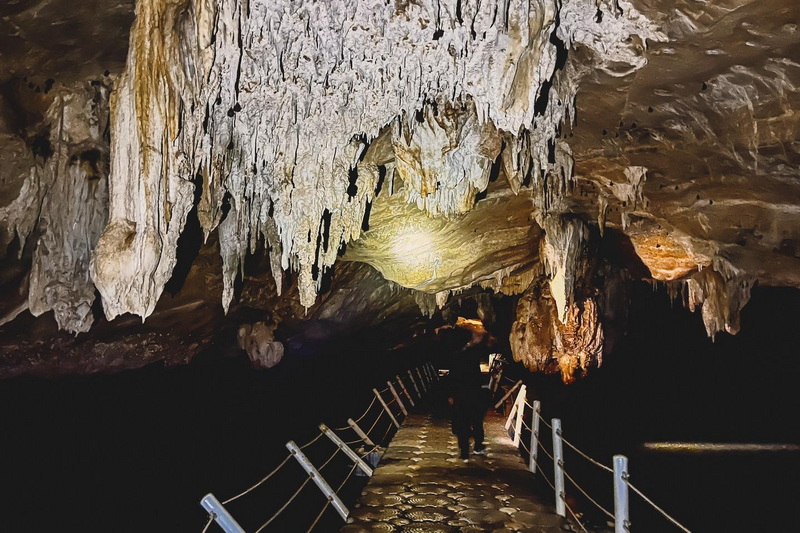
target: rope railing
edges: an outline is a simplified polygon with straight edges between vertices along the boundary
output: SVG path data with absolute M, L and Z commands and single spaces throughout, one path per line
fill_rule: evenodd
M 282 505 L 268 520 L 255 531 L 255 533 L 260 533 L 270 525 L 292 502 L 297 498 L 300 493 L 305 487 L 313 478 L 309 475 L 292 495 L 287 502 Z
M 371 401 L 369 405 L 363 413 L 358 418 L 353 421 L 357 423 L 362 421 L 363 419 L 369 412 L 374 405 L 377 400 L 377 398 L 373 396 Z M 333 429 L 340 431 L 351 429 L 351 426 L 347 426 L 339 427 Z
M 564 517 L 568 514 L 584 532 L 588 531 L 577 514 L 566 501 L 566 490 L 565 479 L 589 502 L 597 508 L 602 515 L 613 520 L 615 525 L 615 533 L 630 533 L 628 489 L 632 491 L 684 533 L 690 533 L 689 530 L 655 503 L 637 488 L 630 483 L 626 457 L 619 455 L 614 456 L 614 467 L 609 467 L 583 451 L 563 437 L 560 419 L 553 418 L 551 424 L 541 416 L 541 404 L 537 399 L 532 402 L 527 399 L 526 385 L 507 376 L 502 376 L 503 379 L 515 384 L 512 390 L 519 389 L 514 400 L 505 425 L 514 442 L 529 459 L 529 470 L 540 475 L 555 493 L 557 513 Z M 566 446 L 589 464 L 613 475 L 614 512 L 601 505 L 575 478 L 566 471 L 562 444 Z M 553 482 L 547 476 L 541 466 L 539 459 L 540 451 L 553 463 Z M 539 427 L 546 427 L 552 435 L 552 454 L 543 444 Z M 496 407 L 512 398 L 507 391 Z M 531 437 L 528 445 L 522 438 L 523 430 Z M 526 422 L 526 413 L 530 413 L 530 423 Z
M 223 502 L 219 502 L 212 494 L 208 494 L 200 502 L 209 515 L 202 532 L 207 533 L 214 521 L 227 533 L 245 533 L 242 528 L 224 507 L 259 488 L 272 478 L 294 457 L 307 474 L 300 485 L 289 497 L 254 533 L 260 533 L 270 526 L 299 496 L 310 481 L 314 481 L 327 500 L 307 531 L 312 531 L 319 523 L 328 508 L 333 504 L 342 519 L 346 519 L 349 511 L 338 495 L 357 471 L 361 470 L 367 476 L 371 476 L 375 462 L 371 455 L 382 450 L 381 444 L 385 443 L 393 428 L 400 427 L 398 416 L 407 414 L 406 400 L 412 406 L 431 390 L 436 377 L 432 366 L 423 366 L 408 371 L 410 387 L 406 387 L 397 375 L 397 384 L 387 381 L 388 386 L 379 390 L 374 388 L 371 402 L 357 419 L 348 419 L 348 425 L 330 429 L 322 423 L 319 427 L 321 431 L 300 447 L 291 440 L 286 446 L 290 452 L 275 468 L 253 485 Z M 342 451 L 352 463 L 347 474 L 334 491 L 320 473 L 333 462 Z M 326 436 L 337 447 L 317 468 L 303 452 Z M 389 417 L 388 428 L 376 445 L 371 438 L 384 415 Z M 360 426 L 377 404 L 380 408 L 368 430 L 364 432 Z M 337 432 L 353 431 L 358 439 L 344 441 Z M 388 391 L 393 397 L 388 403 L 383 397 Z M 394 403 L 398 406 L 393 411 L 401 411 L 393 413 L 391 407 Z M 336 475 L 334 471 L 327 472 L 326 476 Z M 315 457 L 322 452 L 317 450 Z M 351 446 L 357 446 L 355 452 Z M 415 398 L 411 391 L 416 392 Z M 404 398 L 401 402 L 400 393 Z
M 579 449 L 564 438 L 561 434 L 561 432 L 559 432 L 562 442 L 591 464 L 595 465 L 603 470 L 613 474 L 613 469 L 594 459 Z
M 687 533 L 691 533 L 689 530 L 650 499 L 637 488 L 629 481 L 629 477 L 626 473 L 623 477 L 623 479 L 627 487 L 629 488 L 663 516 L 684 532 Z
M 277 467 L 259 481 L 253 485 L 249 488 L 238 494 L 222 502 L 223 505 L 226 505 L 234 501 L 251 492 L 257 488 L 262 485 L 272 477 L 292 458 L 292 454 L 288 454 L 278 465 Z

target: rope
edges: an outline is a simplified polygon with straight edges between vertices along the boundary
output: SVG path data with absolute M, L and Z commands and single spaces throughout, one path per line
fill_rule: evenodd
M 325 435 L 321 431 L 317 436 L 307 443 L 301 446 L 299 446 L 299 449 L 303 450 L 310 446 L 316 442 Z
M 309 528 L 308 527 L 307 533 L 311 532 L 317 524 L 331 503 L 331 499 L 327 499 L 327 500 L 320 512 L 315 519 Z M 354 464 L 350 471 L 335 491 L 336 494 L 338 495 L 341 490 L 347 482 L 352 476 L 358 465 Z
M 524 418 L 523 417 L 522 424 L 526 429 L 531 430 L 533 429 L 525 422 Z
M 226 505 L 236 500 L 252 491 L 261 485 L 269 479 L 283 467 L 289 460 L 292 456 L 290 453 L 278 466 L 263 478 L 251 487 L 240 493 L 222 502 L 223 505 Z
M 344 443 L 345 444 L 349 446 L 352 445 L 362 442 L 363 439 L 359 439 L 361 438 L 351 441 L 343 441 Z
M 583 524 L 578 518 L 576 514 L 566 502 L 566 498 L 564 498 L 565 502 L 565 506 L 568 511 L 572 517 L 578 524 L 583 532 L 585 533 L 589 533 L 585 526 Z
M 561 433 L 559 432 L 562 442 L 564 443 L 582 457 L 589 462 L 608 472 L 613 474 L 613 469 L 592 458 L 580 450 L 575 446 L 565 439 Z
M 613 520 L 615 519 L 615 516 L 610 512 L 593 499 L 564 469 L 564 475 L 583 495 L 586 498 L 592 503 L 601 511 L 607 516 Z
M 381 442 L 386 442 L 386 439 L 390 432 L 394 426 L 394 424 L 392 423 L 390 423 L 384 435 L 381 440 Z
M 548 478 L 538 461 L 534 460 L 534 464 L 536 464 L 537 468 L 537 470 L 542 476 L 547 483 L 553 491 L 555 491 L 555 487 L 554 485 Z
M 530 457 L 531 454 L 531 451 L 525 443 L 524 441 L 520 440 L 520 443 L 523 448 L 527 453 Z
M 207 533 L 207 532 L 209 528 L 216 518 L 216 514 L 212 512 L 209 516 L 208 520 L 204 527 L 202 531 L 202 533 Z
M 374 452 L 380 448 L 380 446 L 376 445 L 373 448 L 363 453 L 360 457 L 363 459 L 369 454 Z
M 538 444 L 539 442 L 539 448 L 551 459 L 549 460 L 555 461 L 555 460 L 552 454 L 543 446 L 542 442 L 537 439 Z
M 646 502 L 650 505 L 676 526 L 686 533 L 692 533 L 686 527 L 681 524 L 662 509 L 646 496 L 637 488 L 633 485 L 630 482 L 627 475 L 623 475 L 623 479 L 629 488 L 637 494 Z
M 354 422 L 358 423 L 366 416 L 377 400 L 377 397 L 373 395 L 371 402 L 367 408 L 360 417 L 354 420 Z M 350 429 L 349 425 L 341 427 L 335 428 L 335 430 L 340 431 Z
M 378 416 L 371 427 L 365 433 L 369 436 L 372 431 L 376 426 L 378 422 L 385 412 L 386 411 L 382 409 L 379 413 Z
M 548 428 L 552 430 L 552 425 L 550 425 L 540 414 L 540 422 L 546 426 Z
M 342 450 L 338 447 L 337 447 L 331 456 L 319 467 L 317 469 L 318 472 L 321 472 L 322 469 L 330 463 L 330 461 Z
M 327 499 L 325 504 L 320 512 L 307 530 L 307 533 L 310 533 L 314 528 L 317 524 L 330 504 L 331 500 Z
M 276 511 L 271 518 L 255 531 L 254 533 L 260 533 L 282 513 L 288 506 L 299 494 L 312 478 L 309 475 L 306 479 L 284 505 Z

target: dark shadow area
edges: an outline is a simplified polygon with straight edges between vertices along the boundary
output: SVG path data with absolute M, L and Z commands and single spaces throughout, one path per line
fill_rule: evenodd
M 207 518 L 198 501 L 210 491 L 222 500 L 240 492 L 263 477 L 288 454 L 284 444 L 291 439 L 302 444 L 318 434 L 317 424 L 344 425 L 347 417 L 358 417 L 372 398 L 371 390 L 425 355 L 414 349 L 385 352 L 378 345 L 363 341 L 327 347 L 327 352 L 289 352 L 280 365 L 267 371 L 253 371 L 244 357 L 221 357 L 222 350 L 203 353 L 190 365 L 166 368 L 158 364 L 137 371 L 57 380 L 18 379 L 0 382 L 0 413 L 5 425 L 0 439 L 3 511 L 0 515 L 0 531 L 19 532 L 69 531 L 98 532 L 169 532 L 201 530 Z M 300 467 L 292 463 L 281 471 L 286 477 L 231 504 L 230 509 L 247 531 L 256 530 L 304 479 Z M 286 531 L 306 530 L 325 502 L 313 483 L 309 483 L 283 518 Z M 333 445 L 324 438 L 307 450 L 317 465 L 330 455 Z M 330 507 L 323 517 L 318 531 L 336 531 L 343 522 Z M 350 469 L 341 453 L 326 469 Z M 286 498 L 278 498 L 276 490 L 287 492 Z
M 798 392 L 800 329 L 795 326 L 800 312 L 800 290 L 757 287 L 742 314 L 742 330 L 736 337 L 720 333 L 714 343 L 706 337 L 699 312 L 691 313 L 679 304 L 671 305 L 666 293 L 643 283 L 633 287 L 629 332 L 599 370 L 569 387 L 562 386 L 558 377 L 528 376 L 529 398 L 541 398 L 545 418 L 561 417 L 566 439 L 608 466 L 614 453 L 629 456 L 631 482 L 693 532 L 791 531 L 800 520 L 800 510 L 795 503 L 800 493 L 795 481 L 800 475 L 800 452 L 689 453 L 656 451 L 642 447 L 646 443 L 667 442 L 800 444 L 800 396 Z M 590 465 L 566 447 L 566 470 L 607 509 L 613 509 L 611 475 Z M 677 529 L 631 493 L 633 531 L 672 532 Z M 605 518 L 570 485 L 568 493 L 592 524 L 605 524 Z M 544 427 L 544 443 L 550 451 L 551 436 Z M 552 467 L 545 458 L 543 466 L 552 479 Z

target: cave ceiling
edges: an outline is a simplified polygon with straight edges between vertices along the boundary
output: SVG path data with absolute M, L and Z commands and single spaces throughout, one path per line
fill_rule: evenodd
M 509 338 L 513 356 L 534 370 L 560 374 L 568 382 L 602 363 L 624 325 L 625 284 L 638 278 L 664 284 L 676 299 L 701 314 L 709 336 L 739 331 L 739 314 L 755 284 L 800 288 L 800 6 L 793 0 L 631 0 L 386 1 L 330 2 L 175 0 L 112 1 L 15 0 L 0 8 L 0 376 L 128 369 L 157 361 L 184 363 L 227 331 L 257 366 L 273 366 L 290 347 L 387 325 L 408 329 L 435 315 L 446 322 L 460 299 L 475 299 L 484 309 L 488 293 L 516 298 L 516 319 Z

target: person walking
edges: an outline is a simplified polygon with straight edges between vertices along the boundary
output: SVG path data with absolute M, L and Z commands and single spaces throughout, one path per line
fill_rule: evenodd
M 484 443 L 484 419 L 487 407 L 487 396 L 483 386 L 484 379 L 480 369 L 480 364 L 487 354 L 487 349 L 485 345 L 485 334 L 478 332 L 473 332 L 468 342 L 459 350 L 454 353 L 449 375 L 450 387 L 450 393 L 448 401 L 452 408 L 452 429 L 457 437 L 460 453 L 460 458 L 466 462 L 470 456 L 470 440 L 474 441 L 473 450 L 475 454 L 486 454 L 486 447 Z

